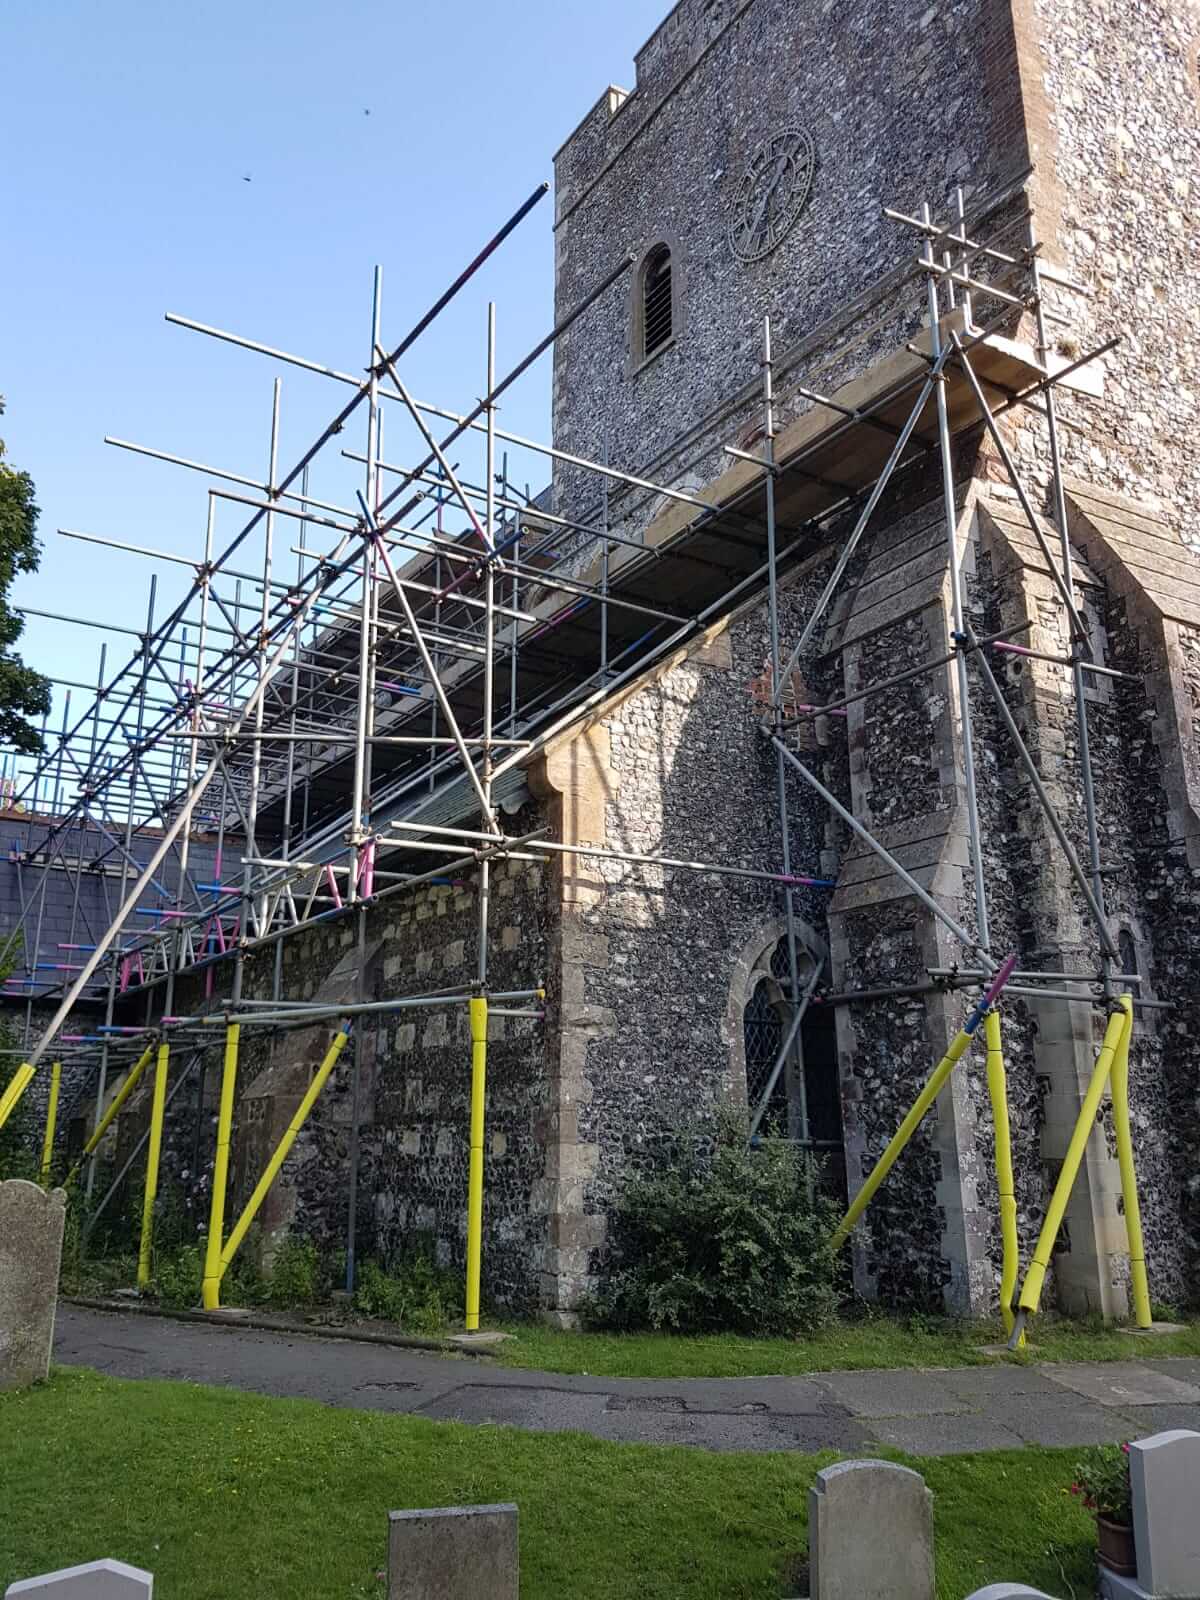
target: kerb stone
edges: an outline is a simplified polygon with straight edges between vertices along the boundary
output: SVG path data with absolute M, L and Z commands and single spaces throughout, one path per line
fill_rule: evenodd
M 5 1592 L 6 1600 L 24 1597 L 39 1600 L 153 1600 L 153 1574 L 118 1561 L 107 1559 L 72 1567 L 11 1584 Z
M 37 1185 L 21 1179 L 0 1182 L 0 1390 L 21 1388 L 48 1377 L 58 1289 L 65 1218 L 65 1192 L 59 1189 L 48 1194 Z
M 388 1600 L 500 1600 L 519 1600 L 518 1509 L 515 1503 L 390 1512 Z
M 862 1460 L 839 1463 L 818 1473 L 809 1497 L 809 1548 L 812 1600 L 933 1600 L 935 1589 L 932 1514 L 932 1497 L 919 1473 L 884 1461 Z

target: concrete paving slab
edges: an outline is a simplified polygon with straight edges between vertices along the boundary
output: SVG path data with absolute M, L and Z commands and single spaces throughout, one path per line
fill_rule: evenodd
M 1124 1440 L 1146 1438 L 1158 1432 L 1176 1429 L 1185 1429 L 1200 1433 L 1200 1405 L 1176 1404 L 1159 1404 L 1148 1406 L 1140 1406 L 1127 1413 L 1131 1429 L 1123 1435 Z
M 1200 1402 L 1200 1387 L 1139 1363 L 1120 1362 L 1103 1364 L 1046 1364 L 1040 1370 L 1053 1381 L 1100 1404 L 1119 1409 L 1134 1406 Z
M 868 1425 L 871 1442 L 900 1449 L 913 1454 L 930 1455 L 958 1454 L 986 1450 L 1022 1448 L 1023 1440 L 995 1419 L 969 1415 L 914 1416 L 880 1419 Z
M 1014 1394 L 989 1401 L 982 1409 L 982 1417 L 1017 1435 L 1026 1443 L 1058 1447 L 1077 1446 L 1122 1441 L 1129 1437 L 1129 1421 L 1125 1414 L 1064 1391 L 1060 1396 L 1041 1394 Z
M 1181 1381 L 1200 1385 L 1200 1359 L 1185 1357 L 1167 1357 L 1151 1359 L 1147 1357 L 1144 1364 L 1153 1370 L 1175 1378 Z
M 1061 1388 L 1035 1367 L 1016 1364 L 999 1366 L 977 1367 L 945 1370 L 941 1376 L 948 1390 L 972 1404 L 1018 1394 L 1045 1394 L 1061 1397 Z
M 967 1412 L 971 1407 L 945 1383 L 945 1372 L 918 1370 L 839 1372 L 825 1375 L 818 1380 L 830 1398 L 856 1416 L 868 1418 L 910 1415 L 948 1415 Z

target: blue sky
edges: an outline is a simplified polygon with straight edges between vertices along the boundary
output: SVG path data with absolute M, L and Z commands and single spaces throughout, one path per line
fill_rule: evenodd
M 392 346 L 535 185 L 552 177 L 552 154 L 609 82 L 631 85 L 633 55 L 667 10 L 666 0 L 527 0 L 516 6 L 258 0 L 254 3 L 7 0 L 0 23 L 5 88 L 0 100 L 6 245 L 0 256 L 0 427 L 11 463 L 32 472 L 42 510 L 43 567 L 18 585 L 18 602 L 138 628 L 144 625 L 149 562 L 58 537 L 59 525 L 190 555 L 202 549 L 207 479 L 103 445 L 106 432 L 251 475 L 264 473 L 273 376 L 283 375 L 281 462 L 290 466 L 350 391 L 164 322 L 170 310 L 354 372 L 367 363 L 372 268 L 383 265 L 383 342 Z M 548 196 L 406 360 L 402 376 L 418 397 L 465 410 L 483 390 L 486 301 L 498 302 L 498 370 L 522 356 L 552 324 L 552 198 Z M 101 633 L 30 619 L 21 647 L 32 665 L 68 677 L 94 678 Z M 549 363 L 544 360 L 505 405 L 504 427 L 548 439 Z M 311 489 L 343 504 L 353 486 L 334 461 Z M 161 565 L 162 606 L 181 594 L 186 569 Z M 111 635 L 108 663 L 124 660 L 134 640 Z M 217 538 L 237 532 L 238 507 L 222 509 Z M 409 442 L 395 437 L 387 454 L 405 455 Z M 345 444 L 362 449 L 361 428 Z

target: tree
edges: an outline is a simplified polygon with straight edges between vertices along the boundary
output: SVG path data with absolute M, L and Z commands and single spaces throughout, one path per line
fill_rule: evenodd
M 43 716 L 50 708 L 51 686 L 47 679 L 25 664 L 13 647 L 24 628 L 24 618 L 9 605 L 9 592 L 17 574 L 36 571 L 42 553 L 35 534 L 39 510 L 34 498 L 34 485 L 28 473 L 15 469 L 4 462 L 5 446 L 0 439 L 0 743 L 14 746 L 23 753 L 38 753 L 42 748 L 42 737 L 29 719 Z M 0 397 L 0 416 L 5 404 Z

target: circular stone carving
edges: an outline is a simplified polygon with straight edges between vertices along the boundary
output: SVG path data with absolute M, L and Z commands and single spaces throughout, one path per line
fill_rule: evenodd
M 759 260 L 775 250 L 801 214 L 811 194 L 815 155 L 812 139 L 804 129 L 790 127 L 762 141 L 754 153 L 735 194 L 729 226 L 729 242 L 734 255 L 745 261 Z

